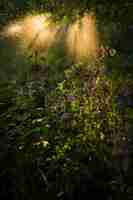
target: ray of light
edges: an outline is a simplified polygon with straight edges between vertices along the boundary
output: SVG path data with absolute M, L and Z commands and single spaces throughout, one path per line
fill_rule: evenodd
M 28 15 L 24 17 L 22 19 L 11 23 L 4 28 L 3 35 L 7 36 L 10 38 L 18 38 L 21 42 L 21 48 L 25 50 L 29 49 L 34 52 L 36 51 L 38 52 L 42 51 L 43 52 L 47 50 L 55 41 L 61 37 L 61 35 L 57 33 L 60 27 L 56 25 L 48 14 L 38 14 L 36 15 Z M 87 59 L 91 57 L 95 58 L 97 54 L 98 40 L 98 36 L 96 28 L 95 19 L 95 15 L 92 13 L 88 14 L 84 14 L 82 18 L 77 20 L 72 24 L 68 26 L 68 29 L 64 36 L 65 36 L 66 51 L 67 51 L 69 56 L 73 57 L 76 61 L 82 61 Z
M 57 29 L 55 25 L 52 21 L 53 20 L 48 19 L 47 16 L 43 15 L 39 15 L 33 16 L 32 15 L 24 18 L 22 32 L 22 37 L 26 46 L 29 47 L 34 50 L 44 50 L 51 46 L 53 43 L 55 39 L 55 34 L 56 36 Z
M 1 34 L 3 36 L 7 37 L 14 38 L 18 36 L 19 36 L 22 31 L 22 27 L 21 23 L 17 22 L 12 22 L 14 23 L 11 23 L 5 27 L 4 28 Z
M 18 22 L 13 22 L 6 26 L 3 31 L 3 35 L 12 39 L 16 39 L 16 37 L 20 39 L 21 43 L 23 48 L 27 49 L 29 48 L 32 50 L 45 50 L 52 45 L 52 44 L 55 40 L 55 36 L 57 32 L 57 27 L 53 21 L 49 18 L 47 14 L 39 14 L 37 15 L 30 15 L 26 16 L 22 19 L 17 21 Z
M 95 16 L 91 12 L 90 16 L 89 14 L 85 14 L 80 20 L 78 20 L 69 27 L 66 39 L 66 44 L 68 51 L 69 55 L 70 55 L 77 61 L 82 61 L 89 58 L 90 57 L 96 57 L 97 50 L 98 44 L 98 35 L 96 29 L 95 20 Z

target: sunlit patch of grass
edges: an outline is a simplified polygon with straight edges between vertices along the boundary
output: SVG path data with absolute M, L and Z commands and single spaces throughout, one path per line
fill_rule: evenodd
M 82 61 L 87 59 L 91 57 L 96 57 L 98 44 L 98 34 L 96 29 L 95 20 L 95 15 L 92 13 L 88 14 L 86 14 L 80 19 L 79 19 L 75 22 L 69 27 L 66 39 L 66 46 L 68 50 L 69 55 L 73 57 L 76 61 Z

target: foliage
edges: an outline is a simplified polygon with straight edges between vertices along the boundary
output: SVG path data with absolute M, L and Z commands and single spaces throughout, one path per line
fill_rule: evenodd
M 89 61 L 85 64 L 81 63 L 76 64 L 66 58 L 65 50 L 60 40 L 49 51 L 45 58 L 38 54 L 37 63 L 33 55 L 29 57 L 30 52 L 27 53 L 26 64 L 27 68 L 22 68 L 18 61 L 15 76 L 1 79 L 0 84 L 1 91 L 0 98 L 0 185 L 0 199 L 9 199 L 57 199 L 62 200 L 89 199 L 132 199 L 133 195 L 132 180 L 132 125 L 133 119 L 132 66 L 124 63 L 124 56 L 116 50 L 116 54 L 112 56 L 108 53 L 107 57 L 99 58 L 93 62 Z M 66 23 L 85 10 L 92 8 L 98 10 L 98 15 L 97 26 L 100 33 L 103 45 L 114 47 L 112 36 L 120 25 L 123 31 L 123 26 L 118 23 L 123 20 L 122 16 L 125 11 L 121 10 L 116 14 L 117 9 L 121 8 L 120 1 L 116 4 L 113 0 L 106 4 L 107 1 L 65 1 L 28 0 L 30 1 L 23 1 L 22 11 L 35 8 L 53 11 L 53 16 L 61 20 L 62 24 Z M 0 6 L 8 12 L 12 10 L 14 16 L 18 12 L 16 8 L 17 1 L 13 1 L 5 9 L 7 0 Z M 4 73 L 4 62 L 1 61 L 2 74 L 11 74 L 9 69 Z M 109 15 L 105 18 L 109 10 Z M 113 24 L 116 19 L 117 23 Z
M 2 172 L 1 181 L 10 178 L 11 182 L 9 186 L 13 195 L 17 195 L 17 199 L 30 198 L 35 200 L 38 196 L 41 200 L 44 194 L 48 199 L 58 199 L 67 197 L 69 199 L 76 199 L 76 191 L 78 187 L 82 187 L 82 180 L 91 182 L 85 186 L 91 196 L 91 187 L 94 187 L 94 190 L 99 190 L 99 195 L 109 197 L 117 192 L 117 176 L 120 176 L 119 168 L 120 167 L 118 161 L 114 159 L 117 155 L 119 140 L 125 134 L 121 132 L 123 126 L 119 112 L 113 102 L 112 83 L 98 70 L 98 66 L 91 69 L 90 66 L 73 65 L 64 71 L 65 77 L 63 81 L 55 82 L 50 85 L 45 81 L 35 81 L 26 83 L 22 86 L 18 83 L 14 85 L 10 86 L 8 90 L 3 86 L 3 93 L 6 98 L 9 96 L 8 101 L 4 102 L 5 108 L 1 115 L 0 121 L 1 127 L 1 152 L 3 152 L 1 160 L 3 164 L 1 167 Z M 81 188 L 79 195 L 83 194 Z M 1 192 L 1 197 L 5 197 L 3 193 Z M 119 167 L 115 168 L 116 164 Z M 9 190 L 8 195 L 11 195 Z M 12 92 L 10 96 L 9 91 Z M 99 169 L 96 168 L 98 164 Z M 15 188 L 18 192 L 14 191 Z M 5 187 L 6 182 L 4 182 Z

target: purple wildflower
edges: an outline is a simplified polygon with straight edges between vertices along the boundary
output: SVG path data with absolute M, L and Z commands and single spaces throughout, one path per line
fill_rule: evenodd
M 72 95 L 68 96 L 67 95 L 67 100 L 71 102 L 74 101 L 75 101 L 76 97 Z

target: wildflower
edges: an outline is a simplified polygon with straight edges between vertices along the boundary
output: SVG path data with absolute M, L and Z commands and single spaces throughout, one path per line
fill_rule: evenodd
M 50 128 L 52 126 L 50 124 L 46 124 L 46 126 L 44 127 Z
M 75 96 L 71 95 L 69 96 L 67 96 L 67 100 L 71 102 L 76 100 Z

